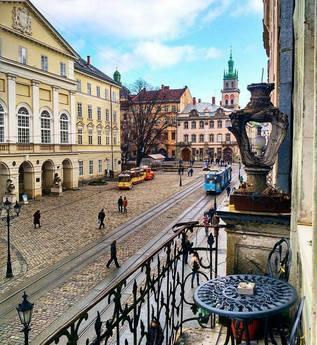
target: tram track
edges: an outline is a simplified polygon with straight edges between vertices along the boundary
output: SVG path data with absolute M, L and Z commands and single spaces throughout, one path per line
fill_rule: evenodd
M 201 175 L 198 181 L 193 183 L 168 199 L 154 206 L 145 212 L 122 225 L 106 235 L 101 239 L 92 243 L 76 253 L 59 262 L 43 272 L 43 271 L 19 285 L 8 293 L 4 294 L 0 297 L 0 318 L 3 318 L 11 312 L 15 310 L 15 306 L 20 297 L 21 293 L 26 290 L 31 299 L 35 300 L 40 297 L 46 292 L 66 281 L 68 278 L 77 273 L 84 267 L 95 260 L 100 256 L 109 250 L 111 243 L 115 240 L 122 240 L 136 232 L 143 226 L 165 212 L 170 208 L 202 186 Z
M 186 209 L 185 211 L 166 227 L 160 233 L 157 237 L 157 241 L 147 246 L 143 251 L 142 257 L 150 256 L 152 252 L 156 250 L 158 246 L 158 241 L 167 240 L 172 237 L 171 230 L 174 225 L 181 221 L 184 222 L 196 219 L 205 211 L 211 200 L 210 195 L 204 195 L 192 206 Z M 79 344 L 85 344 L 85 339 L 89 338 L 92 339 L 94 332 L 95 317 L 91 318 L 88 318 L 79 334 Z M 126 297 L 121 301 L 123 305 L 128 301 L 132 293 L 132 288 L 135 281 L 137 281 L 139 286 L 139 279 L 142 275 L 142 272 L 137 272 L 130 277 L 122 291 L 122 296 Z M 90 311 L 90 315 L 97 315 L 97 311 L 98 309 L 102 321 L 105 321 L 113 316 L 111 314 L 112 308 L 109 303 L 108 305 L 100 309 L 98 304 Z M 129 266 L 125 265 L 125 273 L 136 266 L 139 260 L 139 256 L 133 256 L 129 261 Z M 217 198 L 218 203 L 222 203 L 227 196 L 224 190 Z M 124 275 L 116 275 L 115 281 L 111 281 L 109 285 L 112 285 Z M 237 181 L 237 175 L 235 175 L 232 182 Z

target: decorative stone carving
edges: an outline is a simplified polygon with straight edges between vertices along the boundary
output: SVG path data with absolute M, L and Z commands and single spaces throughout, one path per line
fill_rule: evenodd
M 13 21 L 12 27 L 17 30 L 24 34 L 32 35 L 32 19 L 30 14 L 26 8 L 24 7 L 13 7 L 12 13 L 12 17 Z
M 245 170 L 247 174 L 247 179 L 246 183 L 242 184 L 238 190 L 234 192 L 230 198 L 230 203 L 234 206 L 236 210 L 285 213 L 289 212 L 290 208 L 290 199 L 288 195 L 280 192 L 267 184 L 267 176 L 275 162 L 279 148 L 286 135 L 288 127 L 288 122 L 287 115 L 281 112 L 278 108 L 274 107 L 270 100 L 270 93 L 274 88 L 274 84 L 270 83 L 249 84 L 248 89 L 251 93 L 251 100 L 244 109 L 233 112 L 230 116 L 232 126 L 228 128 L 235 136 L 239 146 L 242 163 L 245 165 Z M 254 146 L 255 152 L 252 148 L 247 134 L 246 127 L 249 122 L 261 124 L 271 124 L 271 132 L 268 138 L 261 137 L 261 125 L 258 126 L 258 131 Z
M 54 175 L 53 186 L 51 187 L 57 187 L 61 186 L 62 182 L 61 178 L 59 177 L 58 173 L 55 173 Z
M 7 179 L 6 184 L 6 194 L 11 195 L 15 195 L 15 185 L 14 185 L 12 180 L 11 179 Z

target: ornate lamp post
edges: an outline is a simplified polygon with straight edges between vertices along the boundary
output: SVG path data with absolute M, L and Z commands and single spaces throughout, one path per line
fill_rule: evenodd
M 32 317 L 32 313 L 34 304 L 29 302 L 27 299 L 27 296 L 25 292 L 24 293 L 22 297 L 23 299 L 22 303 L 19 304 L 17 308 L 16 307 L 19 317 L 20 321 L 24 328 L 20 331 L 24 333 L 24 345 L 28 345 L 29 343 L 28 339 L 29 333 L 30 329 L 31 331 L 30 325 Z
M 270 83 L 249 84 L 248 89 L 251 93 L 251 100 L 244 109 L 236 111 L 229 115 L 231 120 L 232 126 L 228 128 L 235 136 L 239 146 L 241 159 L 244 165 L 247 176 L 247 180 L 243 190 L 240 189 L 233 194 L 234 204 L 237 209 L 242 209 L 270 211 L 285 212 L 290 207 L 286 195 L 279 193 L 271 187 L 268 190 L 267 177 L 273 166 L 280 146 L 286 136 L 288 125 L 287 115 L 281 112 L 278 108 L 274 107 L 270 100 L 270 93 L 274 88 L 274 84 Z M 258 124 L 253 150 L 247 132 L 246 128 L 249 122 Z M 271 124 L 271 133 L 267 139 L 261 135 L 262 124 Z
M 5 221 L 6 221 L 7 227 L 7 261 L 6 278 L 10 278 L 13 277 L 10 248 L 10 223 L 11 219 L 18 217 L 20 213 L 21 207 L 17 200 L 13 207 L 12 206 L 13 204 L 6 198 L 5 202 L 2 203 L 1 210 L 1 219 Z M 3 210 L 5 214 L 2 216 Z M 14 213 L 13 215 L 13 211 L 14 209 Z

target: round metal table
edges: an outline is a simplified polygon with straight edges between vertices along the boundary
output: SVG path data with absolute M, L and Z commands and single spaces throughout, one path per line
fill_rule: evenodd
M 268 334 L 267 325 L 267 321 L 272 315 L 279 314 L 288 309 L 296 302 L 297 296 L 296 290 L 289 284 L 283 281 L 267 276 L 239 274 L 240 275 L 231 275 L 211 280 L 201 285 L 195 290 L 194 299 L 197 305 L 212 313 L 236 320 L 242 320 L 247 339 L 249 344 L 247 320 L 258 319 L 265 319 L 266 323 L 265 332 L 265 342 L 267 343 Z M 243 295 L 238 292 L 238 284 L 241 282 L 253 282 L 256 286 L 254 295 Z M 228 323 L 226 344 L 231 336 L 232 339 L 231 328 Z

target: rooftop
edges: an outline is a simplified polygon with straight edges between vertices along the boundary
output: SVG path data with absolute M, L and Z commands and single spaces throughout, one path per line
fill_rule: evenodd
M 117 85 L 119 88 L 121 85 L 97 68 L 90 63 L 89 59 L 88 57 L 87 61 L 81 58 L 78 59 L 80 60 L 75 61 L 75 70 L 88 74 L 92 76 L 103 80 L 112 84 Z
M 178 89 L 171 89 L 167 86 L 162 85 L 160 89 L 158 90 L 148 90 L 144 89 L 139 92 L 139 94 L 134 97 L 133 100 L 135 100 L 143 102 L 151 102 L 155 101 L 168 102 L 179 102 L 181 97 L 187 88 L 186 85 L 184 88 Z

